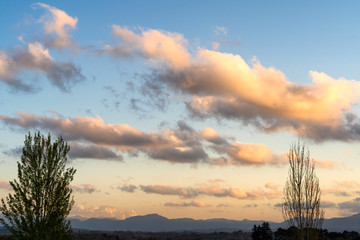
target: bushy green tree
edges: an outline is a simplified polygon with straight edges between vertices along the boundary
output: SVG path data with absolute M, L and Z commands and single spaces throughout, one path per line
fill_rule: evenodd
M 52 143 L 50 133 L 47 137 L 41 136 L 39 131 L 32 137 L 30 133 L 25 138 L 24 146 L 22 152 L 21 161 L 17 163 L 18 167 L 18 178 L 10 182 L 14 192 L 9 194 L 6 198 L 1 200 L 0 211 L 4 217 L 0 221 L 13 235 L 16 239 L 35 240 L 72 239 L 72 233 L 70 221 L 66 219 L 74 203 L 72 194 L 72 190 L 69 186 L 73 178 L 76 171 L 74 168 L 66 168 L 67 159 L 67 155 L 70 149 L 66 142 L 60 137 Z

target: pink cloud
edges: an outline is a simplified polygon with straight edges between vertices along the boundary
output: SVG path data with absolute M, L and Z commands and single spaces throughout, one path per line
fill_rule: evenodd
M 12 186 L 8 183 L 10 182 L 5 181 L 0 179 L 0 188 L 3 188 L 8 190 L 12 190 L 13 189 Z
M 201 201 L 194 199 L 189 202 L 180 202 L 182 203 L 176 202 L 168 202 L 164 204 L 164 206 L 171 207 L 211 207 L 211 205 L 209 205 Z

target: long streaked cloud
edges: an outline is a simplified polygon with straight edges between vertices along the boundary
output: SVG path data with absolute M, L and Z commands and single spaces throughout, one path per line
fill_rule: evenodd
M 146 82 L 156 82 L 165 86 L 171 91 L 180 92 L 189 98 L 185 102 L 191 116 L 198 118 L 206 118 L 231 119 L 253 125 L 267 133 L 286 131 L 317 141 L 334 140 L 349 141 L 360 140 L 360 120 L 353 112 L 353 105 L 358 104 L 360 93 L 360 83 L 355 81 L 342 78 L 335 79 L 325 73 L 310 71 L 312 84 L 307 85 L 290 82 L 282 72 L 272 67 L 265 67 L 255 59 L 250 65 L 239 55 L 225 53 L 199 48 L 195 55 L 191 55 L 185 44 L 185 40 L 176 35 L 161 33 L 166 36 L 166 41 L 159 37 L 155 49 L 164 47 L 167 41 L 176 43 L 178 51 L 173 51 L 173 56 L 185 56 L 176 61 L 170 56 L 171 51 L 154 50 L 155 54 L 143 53 L 147 51 L 144 43 L 154 42 L 152 33 L 162 34 L 157 30 L 142 30 L 140 35 L 126 27 L 114 26 L 114 35 L 122 39 L 116 46 L 104 48 L 109 52 L 121 56 L 139 55 L 149 60 L 159 60 L 167 62 L 167 65 L 154 66 L 152 71 L 146 78 Z M 122 52 L 126 49 L 126 55 Z
M 171 207 L 211 207 L 211 205 L 205 203 L 199 200 L 194 199 L 189 202 L 175 202 L 173 201 L 165 203 L 164 206 Z
M 55 60 L 50 54 L 48 49 L 38 42 L 31 43 L 28 43 L 26 48 L 22 47 L 19 47 L 6 53 L 7 52 L 0 51 L 0 81 L 8 85 L 11 89 L 20 91 L 31 92 L 35 91 L 40 87 L 35 85 L 31 82 L 29 83 L 23 80 L 22 80 L 25 71 L 31 71 L 35 73 L 42 73 L 49 80 L 51 84 L 63 91 L 68 91 L 77 83 L 85 79 L 81 72 L 81 69 L 70 62 L 66 62 Z
M 282 194 L 274 191 L 255 190 L 247 191 L 238 188 L 230 187 L 227 188 L 214 185 L 207 185 L 195 187 L 185 187 L 165 185 L 140 185 L 139 188 L 142 191 L 149 194 L 170 195 L 178 196 L 182 198 L 194 198 L 202 195 L 220 198 L 228 197 L 232 198 L 241 199 L 248 199 L 252 200 L 265 198 L 270 199 L 280 196 Z M 276 196 L 273 194 L 277 194 Z
M 357 194 L 357 191 L 355 190 L 359 189 L 360 185 L 360 183 L 356 181 L 352 180 L 353 181 L 342 181 L 336 182 L 334 186 L 332 188 L 328 188 L 322 189 L 322 193 L 325 194 L 331 194 L 336 196 L 345 197 L 352 196 L 353 194 Z
M 347 201 L 339 203 L 338 206 L 340 209 L 348 211 L 352 213 L 356 213 L 360 212 L 360 198 L 357 198 L 350 201 Z
M 107 205 L 93 206 L 88 206 L 80 204 L 78 204 L 73 207 L 69 215 L 71 217 L 78 217 L 78 216 L 86 218 L 115 218 L 120 219 L 122 220 L 127 218 L 130 217 L 138 215 L 135 210 L 133 210 L 123 211 L 116 207 Z
M 92 193 L 96 190 L 94 186 L 90 184 L 83 184 L 79 186 L 71 186 L 71 188 L 72 188 L 74 192 L 83 193 L 87 193 L 91 194 Z
M 44 9 L 48 12 L 41 17 L 38 21 L 44 24 L 44 29 L 45 33 L 48 37 L 45 40 L 46 44 L 50 47 L 58 48 L 62 49 L 63 48 L 74 48 L 77 44 L 73 41 L 72 37 L 69 32 L 76 29 L 76 27 L 78 20 L 76 17 L 71 17 L 64 11 L 43 3 L 36 3 L 32 5 L 35 10 L 38 6 Z
M 123 156 L 119 154 L 115 151 L 109 148 L 100 146 L 97 146 L 93 144 L 85 144 L 87 145 L 70 142 L 70 148 L 69 157 L 72 158 L 92 158 L 96 159 L 115 160 L 121 161 L 123 160 Z
M 16 117 L 11 117 L 4 115 L 0 115 L 0 119 L 7 125 L 12 126 L 17 126 L 26 129 L 45 129 L 63 136 L 68 141 L 73 151 L 69 156 L 75 158 L 91 158 L 113 160 L 123 160 L 122 153 L 133 153 L 142 152 L 152 159 L 161 160 L 176 163 L 206 163 L 212 165 L 226 166 L 229 165 L 255 165 L 259 166 L 268 165 L 283 165 L 287 163 L 287 158 L 285 154 L 275 154 L 268 146 L 261 144 L 257 144 L 243 143 L 235 141 L 232 138 L 221 136 L 213 129 L 208 127 L 201 131 L 198 131 L 192 128 L 184 121 L 180 120 L 175 128 L 162 130 L 154 133 L 147 133 L 126 124 L 107 124 L 104 120 L 99 117 L 85 117 L 65 118 L 59 115 L 53 116 L 43 116 L 18 112 Z M 215 157 L 210 157 L 210 152 L 205 149 L 212 149 L 219 156 Z M 328 167 L 328 162 L 317 161 L 320 167 Z M 332 168 L 337 162 L 330 162 Z

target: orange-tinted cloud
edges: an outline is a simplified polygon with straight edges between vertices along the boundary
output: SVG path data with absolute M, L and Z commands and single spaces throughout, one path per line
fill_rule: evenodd
M 199 49 L 195 55 L 191 56 L 186 46 L 186 40 L 179 34 L 172 34 L 155 30 L 141 30 L 141 35 L 127 28 L 114 25 L 114 35 L 120 38 L 121 42 L 115 47 L 110 46 L 104 47 L 106 51 L 122 56 L 130 56 L 136 54 L 145 58 L 169 63 L 167 65 L 155 66 L 145 83 L 150 81 L 167 86 L 169 90 L 180 91 L 189 98 L 185 103 L 192 117 L 203 118 L 208 118 L 212 117 L 239 120 L 247 124 L 252 124 L 267 133 L 282 131 L 286 131 L 318 141 L 331 140 L 331 139 L 347 141 L 360 139 L 360 121 L 352 112 L 352 106 L 358 103 L 360 92 L 360 83 L 342 78 L 335 79 L 325 73 L 310 71 L 312 84 L 307 85 L 290 82 L 282 72 L 272 67 L 265 67 L 255 59 L 250 65 L 239 55 L 224 53 L 215 50 Z
M 12 186 L 9 184 L 10 183 L 3 180 L 0 179 L 0 188 L 3 188 L 8 190 L 12 190 Z
M 135 210 L 123 211 L 119 209 L 119 208 L 107 205 L 95 206 L 87 206 L 79 204 L 73 207 L 69 215 L 70 217 L 81 216 L 79 217 L 90 218 L 109 218 L 126 219 L 126 218 L 138 215 Z
M 126 124 L 107 124 L 99 117 L 85 117 L 65 118 L 60 115 L 48 117 L 18 112 L 18 117 L 11 117 L 4 115 L 0 115 L 0 119 L 7 125 L 17 126 L 26 129 L 45 129 L 56 133 L 63 136 L 68 141 L 73 152 L 70 153 L 70 157 L 77 158 L 91 158 L 111 160 L 122 160 L 123 156 L 119 153 L 133 153 L 142 152 L 152 159 L 162 160 L 174 163 L 205 163 L 222 166 L 231 165 L 278 165 L 287 163 L 287 158 L 285 154 L 275 154 L 268 146 L 261 144 L 251 144 L 238 142 L 220 135 L 213 128 L 206 128 L 202 131 L 197 131 L 193 129 L 182 120 L 177 122 L 177 126 L 172 129 L 168 129 L 153 133 L 147 133 Z M 325 162 L 317 161 L 320 167 L 337 166 L 336 162 Z M 219 156 L 210 157 L 207 148 L 213 149 Z
M 214 145 L 211 147 L 220 153 L 224 153 L 228 155 L 230 159 L 223 159 L 224 161 L 217 159 L 213 160 L 212 164 L 217 165 L 261 165 L 268 164 L 272 165 L 277 164 L 284 164 L 286 161 L 282 155 L 278 155 L 273 153 L 271 149 L 265 145 L 261 144 L 251 144 L 238 142 L 234 142 L 230 144 Z
M 213 117 L 241 120 L 245 123 L 251 123 L 268 133 L 284 130 L 319 141 L 329 139 L 349 140 L 358 138 L 357 133 L 346 125 L 356 123 L 357 119 L 350 113 L 352 104 L 357 103 L 360 92 L 360 83 L 343 79 L 334 79 L 324 73 L 310 72 L 314 85 L 300 85 L 288 81 L 283 73 L 273 68 L 265 68 L 259 63 L 254 63 L 251 68 L 240 56 L 207 50 L 200 50 L 198 54 L 198 62 L 186 68 L 176 69 L 169 68 L 165 71 L 158 71 L 157 79 L 162 82 L 191 96 L 191 100 L 187 103 L 187 107 L 193 116 L 202 118 Z
M 201 201 L 194 199 L 189 202 L 173 202 L 168 202 L 164 204 L 164 206 L 171 207 L 210 207 L 212 206 Z
M 113 25 L 113 35 L 120 40 L 119 44 L 115 46 L 105 45 L 103 52 L 122 57 L 128 57 L 134 55 L 139 55 L 147 59 L 156 61 L 160 60 L 165 62 L 174 67 L 185 66 L 190 63 L 190 54 L 188 53 L 186 48 L 187 42 L 181 34 L 162 31 L 151 29 L 146 30 L 140 29 L 140 34 L 138 34 L 126 27 L 122 27 L 117 25 Z

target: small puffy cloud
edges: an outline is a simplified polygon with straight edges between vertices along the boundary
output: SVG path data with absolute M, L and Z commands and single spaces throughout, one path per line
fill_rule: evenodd
M 103 52 L 116 56 L 123 57 L 129 57 L 133 55 L 138 55 L 147 59 L 156 61 L 161 60 L 175 67 L 188 65 L 190 61 L 190 55 L 186 48 L 187 42 L 181 34 L 151 29 L 146 30 L 140 29 L 140 33 L 138 34 L 126 27 L 122 27 L 117 25 L 113 25 L 113 35 L 120 40 L 119 44 L 115 46 L 105 45 Z
M 7 189 L 8 190 L 12 190 L 12 186 L 9 184 L 10 183 L 1 179 L 0 180 L 0 188 Z
M 86 206 L 82 205 L 78 204 L 80 205 L 75 205 L 72 209 L 69 216 L 74 217 L 78 216 L 86 218 L 115 218 L 120 219 L 122 220 L 127 218 L 130 217 L 138 215 L 135 210 L 123 211 L 122 211 L 116 207 L 112 206 L 105 205 L 97 206 Z
M 138 187 L 136 185 L 130 184 L 125 184 L 116 188 L 119 189 L 124 192 L 126 192 L 133 193 Z
M 77 26 L 78 19 L 70 16 L 65 12 L 52 6 L 42 3 L 33 4 L 33 8 L 38 6 L 41 7 L 47 11 L 47 14 L 41 17 L 40 22 L 44 23 L 45 34 L 50 35 L 54 37 L 46 39 L 47 44 L 52 47 L 59 48 L 63 48 L 74 47 L 75 45 L 72 39 L 72 36 L 68 33 L 72 30 L 76 29 L 76 24 Z
M 275 184 L 270 182 L 271 183 L 267 183 L 266 182 L 265 187 L 272 190 L 278 190 L 279 186 L 280 185 Z
M 31 92 L 36 90 L 36 86 L 25 82 L 21 79 L 23 71 L 30 71 L 43 73 L 50 82 L 52 84 L 63 91 L 68 91 L 77 83 L 84 80 L 85 78 L 82 74 L 80 69 L 70 62 L 66 62 L 58 61 L 52 58 L 47 48 L 37 41 L 33 43 L 28 43 L 27 48 L 19 47 L 8 53 L 2 52 L 0 50 L 0 81 L 8 85 L 11 89 L 21 91 Z
M 75 193 L 76 192 L 83 193 L 87 193 L 91 194 L 92 193 L 96 190 L 94 186 L 90 184 L 83 184 L 80 186 L 71 186 L 71 187 Z
M 286 161 L 284 157 L 285 156 L 274 154 L 270 148 L 265 145 L 261 144 L 251 144 L 238 142 L 234 142 L 230 144 L 220 145 L 214 145 L 211 147 L 217 151 L 217 152 L 225 154 L 230 158 L 223 161 L 221 159 L 217 159 L 213 162 L 214 166 L 216 164 L 224 165 L 226 164 L 239 165 L 257 165 L 272 164 L 270 165 L 279 164 L 284 164 Z
M 164 204 L 164 206 L 171 207 L 209 207 L 212 205 L 209 205 L 201 201 L 194 199 L 190 202 L 180 202 L 182 203 L 176 202 L 168 202 Z
M 275 206 L 273 207 L 278 208 L 282 208 L 283 204 L 281 203 L 277 203 L 273 205 Z

